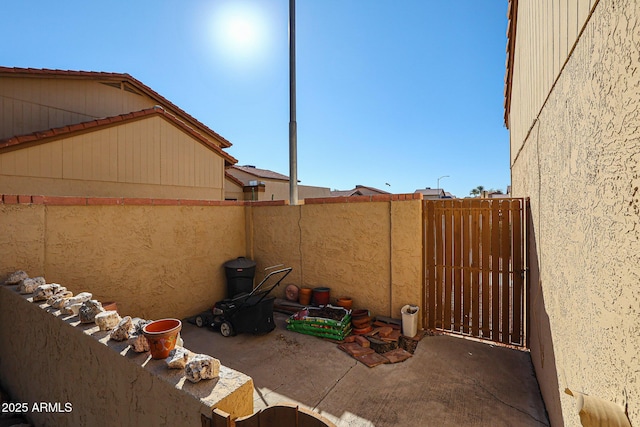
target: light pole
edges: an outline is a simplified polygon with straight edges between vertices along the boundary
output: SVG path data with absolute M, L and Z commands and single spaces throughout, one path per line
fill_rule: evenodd
M 451 176 L 446 175 L 445 176 L 441 176 L 437 178 L 437 184 L 438 198 L 441 198 L 440 191 L 440 187 L 439 183 L 442 178 L 446 178 Z
M 296 65 L 295 54 L 296 50 L 295 35 L 295 0 L 289 0 L 289 55 L 290 87 L 290 112 L 289 135 L 289 149 L 290 171 L 290 205 L 298 205 L 297 173 L 297 132 L 296 109 Z

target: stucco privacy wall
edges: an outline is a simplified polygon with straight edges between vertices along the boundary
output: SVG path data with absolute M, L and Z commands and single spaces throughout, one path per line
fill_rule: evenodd
M 18 295 L 16 286 L 0 286 L 0 351 L 0 381 L 5 389 L 10 390 L 14 401 L 28 403 L 27 416 L 35 426 L 201 426 L 201 413 L 211 417 L 213 406 L 240 417 L 253 413 L 253 383 L 250 377 L 222 366 L 220 379 L 203 381 L 193 384 L 184 378 L 184 370 L 168 370 L 164 360 L 151 360 L 148 353 L 134 353 L 125 342 L 108 341 L 108 332 L 99 331 L 95 324 L 86 325 L 79 324 L 77 317 L 67 318 L 43 304 L 29 302 L 26 296 Z M 59 404 L 61 410 L 38 412 L 31 409 L 39 402 Z
M 533 272 L 540 282 L 534 283 L 531 298 L 531 354 L 552 425 L 580 426 L 573 398 L 563 392 L 567 388 L 628 406 L 628 414 L 632 425 L 640 425 L 640 211 L 640 58 L 640 4 L 634 0 L 600 0 L 550 96 L 512 165 L 512 189 L 515 196 L 530 196 L 532 223 L 531 233 L 535 248 Z
M 422 304 L 422 239 L 421 200 L 412 200 L 376 202 L 367 197 L 342 198 L 306 199 L 305 205 L 276 207 L 247 207 L 249 248 L 248 252 L 258 261 L 258 271 L 268 266 L 283 263 L 294 268 L 287 281 L 303 287 L 329 286 L 333 299 L 343 296 L 353 297 L 355 307 L 370 309 L 373 314 L 400 317 L 400 309 L 404 304 Z M 284 286 L 277 291 L 284 296 Z
M 66 206 L 27 204 L 0 204 L 0 277 L 4 278 L 17 269 L 25 269 L 30 276 L 44 275 L 47 281 L 61 283 L 73 292 L 90 291 L 101 301 L 117 301 L 120 312 L 153 319 L 167 316 L 181 318 L 192 315 L 209 307 L 216 301 L 223 298 L 226 292 L 223 262 L 245 254 L 244 206 L 194 206 L 78 205 L 83 199 L 71 199 L 66 201 L 77 205 Z M 94 199 L 101 203 L 106 203 L 111 199 Z

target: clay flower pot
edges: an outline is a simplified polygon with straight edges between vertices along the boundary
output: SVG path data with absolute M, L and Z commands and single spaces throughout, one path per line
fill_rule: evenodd
M 311 288 L 301 288 L 299 291 L 299 302 L 300 304 L 305 306 L 309 305 L 311 300 L 312 290 Z
M 153 359 L 164 359 L 168 357 L 171 350 L 175 348 L 177 338 L 182 326 L 181 321 L 177 319 L 160 319 L 152 322 L 143 327 L 143 333 L 149 343 L 150 352 Z
M 352 299 L 348 297 L 342 297 L 344 298 L 339 298 L 337 301 L 337 305 L 347 310 L 351 310 L 352 306 Z

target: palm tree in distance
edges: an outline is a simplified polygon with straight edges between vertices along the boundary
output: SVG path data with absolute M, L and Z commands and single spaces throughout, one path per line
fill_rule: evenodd
M 476 197 L 481 195 L 484 190 L 485 192 L 485 187 L 481 185 L 480 185 L 475 188 L 471 190 L 469 194 Z M 490 189 L 486 191 L 490 194 L 503 194 L 502 190 L 498 189 L 497 190 L 493 189 Z
M 481 195 L 482 191 L 484 191 L 484 186 L 480 185 L 475 188 L 472 189 L 469 194 L 473 196 L 477 196 Z

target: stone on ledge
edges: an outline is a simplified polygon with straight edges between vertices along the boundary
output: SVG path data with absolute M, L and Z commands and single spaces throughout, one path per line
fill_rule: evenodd
M 121 318 L 117 311 L 111 310 L 107 311 L 103 311 L 96 314 L 95 318 L 95 322 L 101 331 L 107 331 L 111 330 L 117 326 L 121 320 Z
M 173 369 L 184 369 L 189 359 L 191 352 L 183 347 L 177 345 L 170 353 L 166 361 L 168 368 Z
M 73 297 L 73 293 L 70 291 L 64 290 L 66 291 L 58 292 L 56 293 L 49 298 L 46 303 L 50 306 L 54 308 L 59 309 L 64 302 L 65 301 L 70 298 Z
M 82 292 L 77 295 L 66 300 L 63 304 L 60 311 L 64 314 L 73 315 L 77 315 L 79 310 L 78 310 L 81 305 L 86 301 L 92 299 L 92 294 L 88 292 Z M 75 305 L 79 305 L 75 310 L 70 307 Z
M 96 300 L 86 300 L 82 305 L 79 310 L 79 318 L 81 323 L 92 323 L 95 321 L 96 315 L 100 313 L 105 311 L 102 306 L 100 302 Z
M 28 278 L 28 274 L 24 271 L 22 270 L 18 270 L 13 273 L 5 280 L 4 284 L 7 285 L 13 285 L 17 284 L 23 280 Z
M 198 382 L 203 379 L 211 379 L 219 377 L 220 365 L 220 361 L 210 356 L 202 354 L 195 354 L 186 365 L 185 372 L 187 379 L 193 383 Z
M 120 320 L 118 324 L 115 328 L 110 335 L 110 339 L 117 341 L 123 341 L 129 338 L 132 327 L 132 320 L 130 316 L 126 316 Z
M 42 284 L 37 287 L 34 292 L 33 301 L 35 302 L 48 300 L 53 295 L 60 290 L 61 286 L 55 283 L 49 284 Z M 66 288 L 63 289 L 66 290 Z
M 30 294 L 34 293 L 39 286 L 46 284 L 44 277 L 37 277 L 35 278 L 27 278 L 23 280 L 18 283 L 18 290 L 20 294 Z
M 128 343 L 134 351 L 139 353 L 146 352 L 150 350 L 149 344 L 146 338 L 143 334 L 143 327 L 152 321 L 143 319 L 137 317 L 132 319 L 133 330 L 130 334 L 129 338 Z
M 131 334 L 128 340 L 128 343 L 135 352 L 140 353 L 149 351 L 150 347 L 148 341 L 144 335 Z

